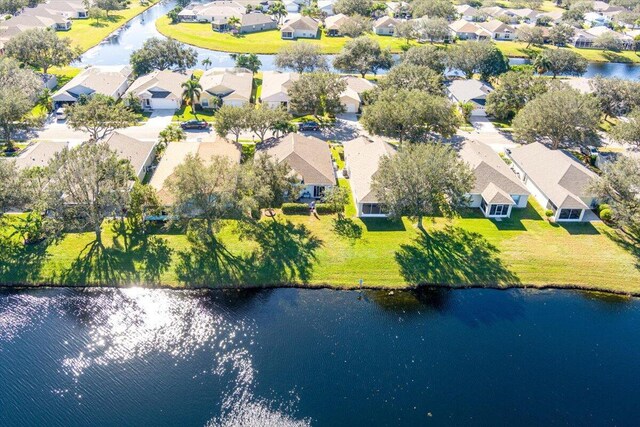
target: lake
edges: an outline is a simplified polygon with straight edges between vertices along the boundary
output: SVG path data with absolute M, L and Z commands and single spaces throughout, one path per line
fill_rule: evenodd
M 163 37 L 156 29 L 155 22 L 158 18 L 164 15 L 175 6 L 175 1 L 163 1 L 134 18 L 119 31 L 107 40 L 83 54 L 80 62 L 74 65 L 80 66 L 93 65 L 121 65 L 128 64 L 131 53 L 142 46 L 145 40 L 152 37 Z M 591 77 L 599 74 L 609 77 L 618 77 L 628 79 L 640 79 L 640 64 L 604 63 L 590 63 L 584 77 Z M 213 67 L 233 67 L 235 62 L 228 53 L 199 48 L 195 48 L 198 53 L 199 65 L 202 66 L 201 61 L 208 57 L 211 61 Z M 258 55 L 262 63 L 262 71 L 276 70 L 274 63 L 274 55 Z M 525 59 L 513 58 L 510 63 L 515 64 L 525 63 Z M 334 56 L 328 55 L 329 59 Z
M 255 291 L 178 291 L 134 289 L 0 291 L 0 425 L 120 426 L 125 425 L 172 426 L 389 426 L 444 425 L 636 425 L 640 414 L 637 392 L 640 381 L 640 300 L 565 291 L 425 290 L 410 292 L 304 290 L 286 289 Z

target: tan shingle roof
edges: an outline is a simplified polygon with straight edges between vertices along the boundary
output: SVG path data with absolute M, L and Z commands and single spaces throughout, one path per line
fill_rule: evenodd
M 399 22 L 401 22 L 396 19 L 389 16 L 383 16 L 375 21 L 373 25 L 374 28 L 390 27 L 392 28 L 396 27 L 399 23 Z
M 126 92 L 125 95 L 132 93 L 138 96 L 143 93 L 149 91 L 164 91 L 169 93 L 181 100 L 183 90 L 181 86 L 189 77 L 187 74 L 169 70 L 156 70 L 149 74 L 139 77 L 134 81 Z
M 16 166 L 19 168 L 42 167 L 46 167 L 51 159 L 59 152 L 70 145 L 68 142 L 55 142 L 43 141 L 35 144 L 28 148 L 25 152 L 20 154 L 16 159 Z
M 67 83 L 59 90 L 54 94 L 54 98 L 61 95 L 66 95 L 77 99 L 78 94 L 74 92 L 74 88 L 81 86 L 91 89 L 94 93 L 98 93 L 110 96 L 114 96 L 120 86 L 129 79 L 132 72 L 130 66 L 93 66 L 84 70 L 79 74 Z
M 313 31 L 319 29 L 319 22 L 309 17 L 305 16 L 301 16 L 290 21 L 285 23 L 280 31 L 310 30 Z
M 511 158 L 557 208 L 568 208 L 587 209 L 588 207 L 580 198 L 591 198 L 594 196 L 588 190 L 591 182 L 597 175 L 589 170 L 567 153 L 561 150 L 552 150 L 539 143 L 532 143 L 512 150 L 510 154 Z
M 515 174 L 493 149 L 487 145 L 477 141 L 468 140 L 464 142 L 462 147 L 459 152 L 460 157 L 469 164 L 475 175 L 475 183 L 471 193 L 474 194 L 482 194 L 486 201 L 490 203 L 490 199 L 503 200 L 501 203 L 513 202 L 509 195 L 528 195 L 529 192 L 524 185 Z
M 296 73 L 273 71 L 265 71 L 263 74 L 263 80 L 261 98 L 263 102 L 273 101 L 284 102 L 288 101 L 288 88 L 292 82 L 298 80 L 300 76 Z
M 110 148 L 118 153 L 119 157 L 130 161 L 137 177 L 142 178 L 144 175 L 144 168 L 149 160 L 155 153 L 155 143 L 149 142 L 144 142 L 117 132 L 114 132 L 105 142 Z
M 378 203 L 378 199 L 371 189 L 372 178 L 378 170 L 380 159 L 384 156 L 391 156 L 395 155 L 396 151 L 391 145 L 377 138 L 371 140 L 364 137 L 360 137 L 344 143 L 344 148 L 345 160 L 349 174 L 349 179 L 356 203 Z
M 221 70 L 219 69 L 212 69 L 204 72 L 199 81 L 204 91 L 208 92 L 214 95 L 225 97 L 233 94 L 248 101 L 250 100 L 252 91 L 253 75 L 249 72 Z
M 298 133 L 291 133 L 282 138 L 273 145 L 265 148 L 266 153 L 280 162 L 285 161 L 297 175 L 301 177 L 305 184 L 312 185 L 336 185 L 336 179 L 330 149 L 328 143 L 317 138 L 305 136 Z

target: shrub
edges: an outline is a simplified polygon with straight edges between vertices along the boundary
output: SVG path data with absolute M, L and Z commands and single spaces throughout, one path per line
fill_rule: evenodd
M 600 211 L 600 219 L 606 222 L 607 222 L 611 221 L 612 217 L 612 211 L 609 209 L 603 209 L 601 210 Z
M 551 218 L 554 214 L 553 210 L 549 209 L 548 208 L 545 212 L 545 216 L 548 218 Z
M 332 214 L 337 213 L 336 208 L 334 205 L 326 203 L 317 203 L 315 207 L 318 214 Z
M 611 210 L 611 208 L 609 204 L 606 204 L 602 203 L 604 204 L 599 204 L 597 209 L 599 213 L 603 211 L 604 210 Z
M 309 206 L 304 203 L 283 203 L 282 208 L 282 212 L 285 214 L 292 215 L 309 214 Z

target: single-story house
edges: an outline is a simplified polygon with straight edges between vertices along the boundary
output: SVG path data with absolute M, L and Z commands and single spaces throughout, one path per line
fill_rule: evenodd
M 470 102 L 474 108 L 472 111 L 471 116 L 480 117 L 486 116 L 485 106 L 487 95 L 494 90 L 486 83 L 478 80 L 470 79 L 464 79 L 460 80 L 454 80 L 446 86 L 448 96 L 451 101 L 457 104 Z
M 588 220 L 586 213 L 597 205 L 597 197 L 589 190 L 592 180 L 598 176 L 584 166 L 571 155 L 561 150 L 552 150 L 539 143 L 532 143 L 507 151 L 512 163 L 513 169 L 542 207 L 553 211 L 553 218 L 556 222 L 569 221 L 575 222 Z
M 33 167 L 46 167 L 53 157 L 64 149 L 70 146 L 69 142 L 42 141 L 33 144 L 26 148 L 15 160 L 16 166 L 20 169 L 27 169 Z
M 299 179 L 302 187 L 298 198 L 308 198 L 321 199 L 326 190 L 335 186 L 337 182 L 330 149 L 327 142 L 314 137 L 305 136 L 299 133 L 290 133 L 271 144 L 260 149 L 280 163 L 285 161 Z
M 209 161 L 214 156 L 219 156 L 228 158 L 233 163 L 240 163 L 241 151 L 239 146 L 222 138 L 219 138 L 212 142 L 173 142 L 168 144 L 164 154 L 157 166 L 149 183 L 157 192 L 159 200 L 163 205 L 167 206 L 173 204 L 173 198 L 171 193 L 167 187 L 167 180 L 173 175 L 175 170 L 178 165 L 182 164 L 188 155 L 198 156 L 205 162 Z
M 283 107 L 289 110 L 288 101 L 289 103 L 288 89 L 293 82 L 299 79 L 299 74 L 293 72 L 265 71 L 263 74 L 263 80 L 261 96 L 261 102 L 268 107 L 273 108 Z
M 362 93 L 375 88 L 375 84 L 370 81 L 357 76 L 345 76 L 341 79 L 346 82 L 346 87 L 340 97 L 341 102 L 345 108 L 345 113 L 357 113 L 362 105 L 363 104 Z
M 385 3 L 387 7 L 388 16 L 389 15 L 397 19 L 407 19 L 411 18 L 411 8 L 408 2 L 401 1 L 391 1 Z
M 67 31 L 71 29 L 72 21 L 60 13 L 40 7 L 34 8 L 26 8 L 19 17 L 29 18 L 30 17 L 40 20 L 46 27 L 52 28 L 58 31 Z
M 238 32 L 242 34 L 251 33 L 276 29 L 278 22 L 270 15 L 255 11 L 250 13 L 241 15 L 240 20 L 241 20 Z
M 104 142 L 113 150 L 117 152 L 119 157 L 124 160 L 129 160 L 134 170 L 135 175 L 139 180 L 143 180 L 155 157 L 156 149 L 156 144 L 151 142 L 145 142 L 125 135 L 114 131 Z
M 594 37 L 594 43 L 598 37 L 604 34 L 611 34 L 614 38 L 618 40 L 622 49 L 627 50 L 633 50 L 635 42 L 634 38 L 627 34 L 625 34 L 612 30 L 605 26 L 597 26 L 583 31 L 588 34 Z
M 286 11 L 289 13 L 298 13 L 300 9 L 300 6 L 296 0 L 283 0 L 283 2 L 285 6 Z
M 328 36 L 341 36 L 340 28 L 344 23 L 349 21 L 350 17 L 344 14 L 340 13 L 332 16 L 327 17 L 325 20 L 325 31 Z
M 495 20 L 499 20 L 504 21 L 514 24 L 518 23 L 520 17 L 512 9 L 504 8 L 497 6 L 492 6 L 490 7 L 485 7 L 480 9 L 480 12 L 485 15 L 489 16 Z
M 22 13 L 21 15 L 15 16 L 8 20 L 0 21 L 0 30 L 12 30 L 13 33 L 18 33 L 26 30 L 38 28 L 48 28 L 54 30 L 60 30 L 64 31 L 71 28 L 71 21 L 60 15 L 52 15 L 45 13 L 37 16 L 27 13 Z
M 287 39 L 310 38 L 312 39 L 317 38 L 320 25 L 320 23 L 314 19 L 307 16 L 300 16 L 284 23 L 281 29 L 281 39 Z
M 515 28 L 498 20 L 490 20 L 485 22 L 478 22 L 477 26 L 487 31 L 491 34 L 491 38 L 495 40 L 513 40 L 515 37 Z
M 380 161 L 383 156 L 393 156 L 396 152 L 395 148 L 389 144 L 378 138 L 370 139 L 362 137 L 343 143 L 344 148 L 345 168 L 348 175 L 351 188 L 358 217 L 386 217 L 387 213 L 384 206 L 380 203 L 375 193 L 371 187 L 373 177 L 378 170 Z
M 513 208 L 526 208 L 530 192 L 509 167 L 492 148 L 482 142 L 467 140 L 462 145 L 459 151 L 460 158 L 468 164 L 473 172 L 475 177 L 474 187 L 469 194 L 469 207 L 480 209 L 485 217 L 494 218 L 509 218 Z
M 483 20 L 484 16 L 480 13 L 478 9 L 472 6 L 465 4 L 460 5 L 455 6 L 457 12 L 461 19 L 471 22 L 474 21 L 479 21 Z
M 611 22 L 610 18 L 599 13 L 593 12 L 588 12 L 584 14 L 584 20 L 588 25 L 592 27 L 603 26 L 607 25 Z
M 179 19 L 183 21 L 200 22 L 209 22 L 218 26 L 226 26 L 228 18 L 235 17 L 239 17 L 246 13 L 246 7 L 234 1 L 215 1 L 208 3 L 191 3 L 181 11 L 178 14 Z
M 183 89 L 181 85 L 190 78 L 187 74 L 169 70 L 156 70 L 149 74 L 141 76 L 134 81 L 125 93 L 125 97 L 132 93 L 139 100 L 143 109 L 147 110 L 178 109 L 182 104 L 182 97 Z
M 41 8 L 49 11 L 60 14 L 68 19 L 84 19 L 88 18 L 88 9 L 82 1 L 75 1 L 71 0 L 67 1 L 63 0 L 51 0 L 50 2 L 38 4 L 35 9 Z
M 589 48 L 593 47 L 594 42 L 597 37 L 583 30 L 575 30 L 573 37 L 571 39 L 571 44 L 578 48 Z
M 538 15 L 536 19 L 536 21 L 542 17 L 546 17 L 550 19 L 552 24 L 557 24 L 563 21 L 562 20 L 563 11 L 552 11 L 550 12 L 543 12 Z
M 234 106 L 243 106 L 251 102 L 251 98 L 253 81 L 253 75 L 250 70 L 242 69 L 233 69 L 229 70 L 221 69 L 211 69 L 204 72 L 199 81 L 202 88 L 198 103 L 204 108 L 213 108 L 217 107 L 220 99 L 223 105 Z
M 390 16 L 383 16 L 376 20 L 373 24 L 373 32 L 378 35 L 394 36 L 395 32 L 395 28 L 400 22 L 399 20 Z
M 517 9 L 510 9 L 517 18 L 519 22 L 530 24 L 531 23 L 535 23 L 538 16 L 539 16 L 540 12 L 533 10 L 529 8 L 521 8 Z
M 318 0 L 317 2 L 317 6 L 320 11 L 326 16 L 329 17 L 333 15 L 334 15 L 333 6 L 335 2 L 334 0 Z
M 453 37 L 456 37 L 462 40 L 481 40 L 490 39 L 493 37 L 492 33 L 477 25 L 477 23 L 468 21 L 463 19 L 460 19 L 449 24 L 449 28 Z
M 617 5 L 613 5 L 606 2 L 599 0 L 597 0 L 593 2 L 592 7 L 594 11 L 602 13 L 621 12 L 626 10 L 625 7 Z
M 83 95 L 89 96 L 97 93 L 109 96 L 117 100 L 124 95 L 129 86 L 129 80 L 132 75 L 132 69 L 127 65 L 122 66 L 92 66 L 85 69 L 68 82 L 53 95 L 53 100 L 56 105 L 75 103 L 79 97 Z

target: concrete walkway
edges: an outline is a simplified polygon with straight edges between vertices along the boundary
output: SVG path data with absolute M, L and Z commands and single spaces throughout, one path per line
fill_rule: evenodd
M 457 133 L 458 136 L 478 141 L 488 145 L 497 152 L 504 152 L 505 149 L 509 148 L 513 148 L 518 146 L 507 132 L 503 132 L 496 128 L 494 124 L 487 117 L 472 117 L 470 121 L 475 129 L 471 132 L 460 130 Z

